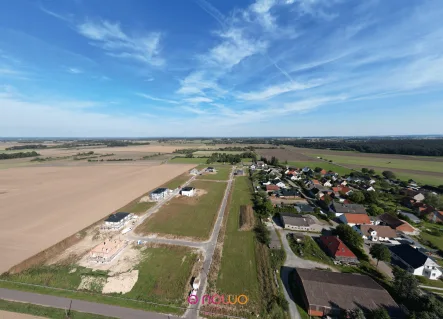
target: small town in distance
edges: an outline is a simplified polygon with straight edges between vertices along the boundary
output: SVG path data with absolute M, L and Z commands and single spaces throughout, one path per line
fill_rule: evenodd
M 425 316 L 438 313 L 438 309 L 420 308 L 429 300 L 438 305 L 443 286 L 443 255 L 441 251 L 443 227 L 442 186 L 396 177 L 396 166 L 407 160 L 413 167 L 424 161 L 408 155 L 379 154 L 383 164 L 374 159 L 374 154 L 354 153 L 307 147 L 307 140 L 281 140 L 272 138 L 255 141 L 250 139 L 176 140 L 127 140 L 117 146 L 94 145 L 101 141 L 4 141 L 4 154 L 26 154 L 22 149 L 36 149 L 39 154 L 4 160 L 11 168 L 0 171 L 0 177 L 5 186 L 4 203 L 21 218 L 23 211 L 17 196 L 27 196 L 30 205 L 55 191 L 53 180 L 43 180 L 37 196 L 22 186 L 19 192 L 12 189 L 14 177 L 32 184 L 44 174 L 57 174 L 67 191 L 60 203 L 53 201 L 41 214 L 50 218 L 65 210 L 65 203 L 78 212 L 85 202 L 106 203 L 100 193 L 113 191 L 97 187 L 103 180 L 101 173 L 116 175 L 107 182 L 121 192 L 128 189 L 120 184 L 128 173 L 137 192 L 129 192 L 118 208 L 105 212 L 100 204 L 93 208 L 95 216 L 76 214 L 80 224 L 60 223 L 61 233 L 50 224 L 40 225 L 31 220 L 22 223 L 24 228 L 39 227 L 41 231 L 51 235 L 51 241 L 30 243 L 28 236 L 15 237 L 15 245 L 26 248 L 18 256 L 14 249 L 5 249 L 0 282 L 6 310 L 53 316 L 59 312 L 90 313 L 91 317 L 137 318 L 141 313 L 148 318 L 186 317 L 297 318 L 321 317 L 328 318 L 408 318 L 414 313 Z M 43 167 L 38 161 L 47 151 L 57 158 L 57 152 L 72 153 L 71 158 L 56 159 Z M 331 160 L 341 154 L 367 162 L 360 168 Z M 90 160 L 112 152 L 112 159 L 131 159 L 131 163 L 113 164 Z M 91 178 L 89 191 L 84 192 L 77 181 Z M 79 148 L 89 150 L 78 160 Z M 81 301 L 92 302 L 92 308 L 85 308 Z M 313 142 L 317 147 L 334 141 Z M 13 229 L 14 218 L 5 226 Z M 61 307 L 54 298 L 64 298 Z M 365 145 L 366 141 L 344 141 Z M 158 182 L 146 184 L 156 175 Z M 408 144 L 423 142 L 409 139 Z M 25 167 L 27 176 L 19 175 Z M 26 311 L 20 306 L 29 303 Z M 417 176 L 416 169 L 409 174 Z M 170 178 L 165 172 L 174 172 Z

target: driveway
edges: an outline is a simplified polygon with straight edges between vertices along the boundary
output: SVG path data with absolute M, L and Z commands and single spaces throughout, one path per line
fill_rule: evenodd
M 385 262 L 384 261 L 380 261 L 378 264 L 378 270 L 380 271 L 388 277 L 388 278 L 393 279 L 394 277 L 392 272 L 392 268 Z M 366 243 L 363 246 L 363 248 L 365 252 L 369 257 L 371 261 L 374 265 L 377 265 L 377 260 L 373 258 L 372 257 L 369 252 L 370 249 L 368 245 L 367 246 Z

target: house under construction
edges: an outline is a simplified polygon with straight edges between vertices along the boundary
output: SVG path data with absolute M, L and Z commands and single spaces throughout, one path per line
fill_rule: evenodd
M 89 260 L 99 262 L 106 263 L 104 262 L 109 262 L 120 252 L 128 245 L 128 241 L 117 239 L 108 240 L 103 242 L 95 247 L 91 250 L 89 256 Z

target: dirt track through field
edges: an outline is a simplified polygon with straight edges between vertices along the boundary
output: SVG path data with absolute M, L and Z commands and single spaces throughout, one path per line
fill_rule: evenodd
M 71 167 L 31 167 L 0 170 L 0 257 L 0 273 L 6 271 L 11 267 L 99 220 L 144 193 L 187 171 L 196 165 L 178 164 L 176 165 L 122 165 Z

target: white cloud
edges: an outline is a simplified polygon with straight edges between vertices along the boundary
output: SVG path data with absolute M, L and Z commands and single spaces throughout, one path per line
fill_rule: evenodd
M 75 74 L 79 74 L 84 72 L 80 69 L 76 68 L 69 68 L 66 70 L 70 73 Z
M 132 36 L 124 32 L 121 28 L 119 23 L 113 23 L 103 20 L 105 21 L 88 21 L 77 26 L 77 31 L 84 36 L 94 41 L 93 43 L 101 47 L 111 56 L 121 58 L 126 58 L 135 60 L 154 66 L 160 66 L 164 64 L 164 59 L 160 57 L 160 44 L 161 34 L 158 32 L 151 32 L 141 36 Z
M 171 100 L 160 98 L 155 97 L 147 94 L 141 93 L 136 93 L 136 95 L 137 95 L 150 100 L 164 102 L 174 104 L 178 104 L 178 102 L 177 101 Z
M 185 101 L 192 104 L 204 103 L 208 103 L 213 101 L 212 99 L 205 97 L 191 97 L 193 98 L 188 98 L 183 100 Z
M 204 71 L 197 71 L 188 75 L 187 77 L 180 81 L 181 86 L 176 93 L 186 95 L 201 94 L 203 95 L 205 90 L 209 90 L 222 91 L 214 81 L 209 79 L 209 75 Z
M 250 92 L 246 93 L 237 93 L 237 97 L 243 100 L 251 101 L 255 101 L 266 100 L 279 95 L 282 94 L 294 91 L 304 90 L 315 87 L 322 83 L 318 80 L 317 82 L 313 82 L 305 84 L 301 83 L 293 82 L 289 82 L 282 84 L 272 86 L 268 87 L 261 91 Z

